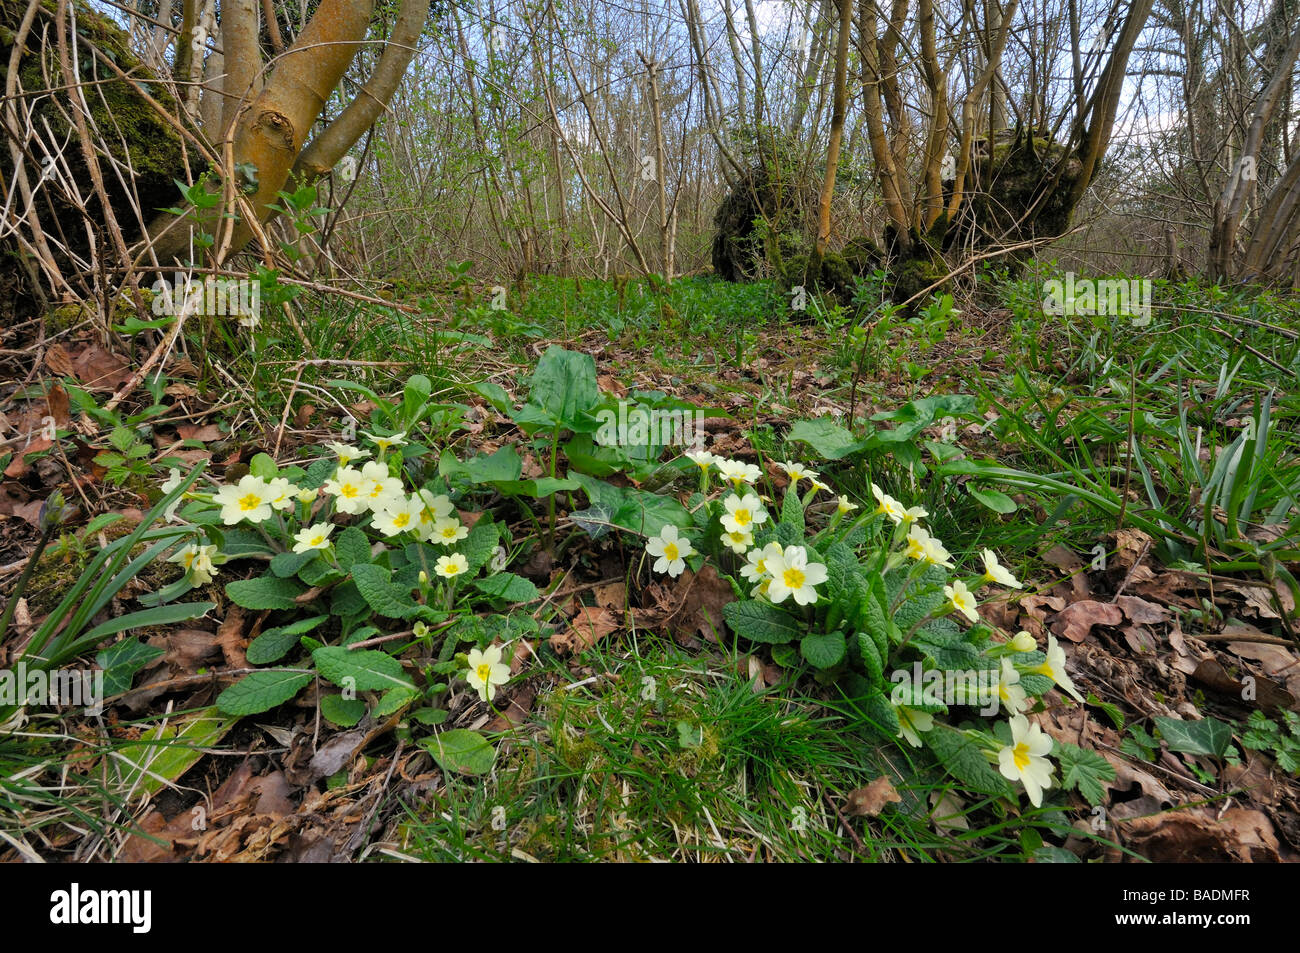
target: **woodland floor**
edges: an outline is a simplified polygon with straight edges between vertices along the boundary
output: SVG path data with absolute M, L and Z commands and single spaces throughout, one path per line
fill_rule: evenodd
M 1288 861 L 1300 858 L 1300 781 L 1269 752 L 1241 744 L 1251 710 L 1297 711 L 1300 675 L 1292 593 L 1280 578 L 1162 565 L 1151 535 L 1097 512 L 1059 513 L 1045 494 L 1019 492 L 1016 512 L 998 516 L 974 502 L 958 483 L 932 488 L 911 486 L 963 553 L 993 546 L 1027 585 L 979 611 L 1002 631 L 1059 636 L 1086 706 L 1055 693 L 1035 718 L 1051 736 L 1100 753 L 1117 771 L 1098 810 L 1075 795 L 1052 810 L 1016 816 L 937 786 L 910 786 L 903 754 L 842 728 L 817 684 L 793 689 L 762 653 L 717 640 L 710 622 L 730 594 L 701 575 L 692 586 L 648 580 L 637 550 L 565 527 L 551 546 L 525 545 L 514 568 L 549 595 L 533 613 L 544 638 L 517 646 L 513 680 L 491 709 L 461 684 L 444 725 L 487 731 L 498 744 L 495 769 L 482 778 L 447 775 L 395 720 L 340 730 L 322 719 L 314 694 L 236 724 L 176 781 L 124 790 L 115 758 L 173 714 L 211 705 L 267 616 L 229 604 L 220 579 L 199 595 L 219 605 L 206 619 L 139 634 L 165 653 L 97 718 L 38 715 L 0 747 L 0 860 L 510 860 L 1171 860 Z M 92 516 L 113 511 L 140 519 L 166 470 L 129 474 L 116 483 L 97 461 L 116 425 L 148 424 L 151 459 L 207 460 L 218 478 L 266 452 L 283 464 L 304 459 L 303 447 L 337 438 L 345 411 L 363 422 L 370 408 L 330 380 L 362 380 L 381 393 L 397 393 L 408 373 L 424 372 L 469 412 L 445 444 L 461 458 L 515 443 L 525 459 L 524 479 L 544 474 L 544 461 L 514 424 L 466 387 L 490 379 L 517 397 L 535 361 L 552 342 L 595 356 L 602 391 L 656 390 L 732 414 L 708 420 L 710 450 L 747 459 L 817 459 L 785 440 L 792 420 L 870 415 L 934 393 L 976 393 L 984 419 L 928 428 L 923 436 L 1030 469 L 1059 471 L 1000 416 L 1034 427 L 1071 400 L 1096 426 L 1096 456 L 1112 455 L 1132 411 L 1170 414 L 1169 394 L 1155 385 L 1134 397 L 1127 346 L 1046 323 L 1031 329 L 1009 296 L 986 295 L 938 328 L 896 319 L 860 352 L 839 314 L 798 325 L 763 316 L 768 290 L 685 289 L 668 314 L 641 291 L 625 302 L 600 285 L 605 299 L 587 310 L 560 308 L 548 287 L 519 316 L 486 320 L 449 303 L 408 315 L 329 300 L 299 303 L 307 347 L 287 325 L 266 330 L 260 352 L 231 354 L 215 333 L 184 342 L 113 408 L 105 409 L 158 341 L 147 332 L 106 345 L 85 321 L 42 336 L 34 321 L 4 329 L 0 353 L 0 599 L 7 599 L 37 539 L 42 500 L 60 487 L 78 512 L 40 562 L 15 616 L 18 639 L 0 647 L 0 664 L 11 664 L 22 635 L 50 611 L 98 542 L 77 534 Z M 1235 759 L 1181 750 L 1151 735 L 1153 717 L 1218 718 L 1234 727 Z M 840 491 L 868 501 L 873 478 L 909 483 L 888 461 L 822 465 Z M 1207 352 L 1200 371 L 1179 381 L 1193 405 L 1214 389 L 1218 356 Z M 1205 427 L 1230 427 L 1253 413 L 1259 387 L 1234 405 L 1219 401 Z M 133 584 L 135 595 L 171 581 L 178 571 L 164 562 Z M 1260 364 L 1280 408 L 1295 381 Z M 1291 531 L 1289 521 L 1256 529 L 1261 539 Z M 882 804 L 879 777 L 891 778 L 893 806 Z M 40 437 L 49 417 L 65 437 Z M 1146 497 L 1136 485 L 1126 489 L 1135 509 Z M 522 519 L 511 530 L 525 540 L 533 529 Z M 1241 700 L 1249 676 L 1259 703 Z

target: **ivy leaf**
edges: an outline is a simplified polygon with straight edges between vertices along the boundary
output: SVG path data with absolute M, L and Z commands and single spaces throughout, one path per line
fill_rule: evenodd
M 1206 718 L 1199 721 L 1187 721 L 1169 717 L 1158 716 L 1153 719 L 1163 738 L 1168 744 L 1171 751 L 1217 757 L 1222 757 L 1231 743 L 1232 729 L 1228 724 L 1213 718 Z
M 242 716 L 262 713 L 288 701 L 310 682 L 313 673 L 299 670 L 285 669 L 267 669 L 250 674 L 221 693 L 216 702 L 218 708 L 227 714 Z
M 1093 806 L 1100 804 L 1106 798 L 1103 782 L 1115 780 L 1116 774 L 1113 766 L 1095 751 L 1086 750 L 1075 745 L 1057 741 L 1055 750 L 1062 776 L 1062 787 L 1066 790 L 1077 790 Z
M 751 641 L 778 644 L 790 643 L 799 637 L 801 627 L 799 622 L 787 613 L 769 604 L 753 600 L 744 600 L 724 604 L 723 613 L 728 624 L 735 633 Z
M 138 637 L 133 636 L 114 644 L 97 654 L 96 663 L 104 670 L 103 683 L 103 693 L 105 697 L 110 697 L 129 690 L 135 674 L 164 654 L 162 649 L 140 643 Z

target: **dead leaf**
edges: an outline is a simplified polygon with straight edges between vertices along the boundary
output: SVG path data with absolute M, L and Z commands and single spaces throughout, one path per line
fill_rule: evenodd
M 132 375 L 128 365 L 122 358 L 104 348 L 91 344 L 73 358 L 73 374 L 90 390 L 115 390 L 128 382 Z
M 599 640 L 619 628 L 620 622 L 618 617 L 608 609 L 601 607 L 580 606 L 568 629 L 550 636 L 548 643 L 560 655 L 578 654 L 593 646 Z
M 218 626 L 215 643 L 220 649 L 229 668 L 245 669 L 248 665 L 245 652 L 248 642 L 242 638 L 245 614 L 241 607 L 231 604 L 226 619 Z
M 1167 622 L 1171 615 L 1167 608 L 1134 596 L 1120 595 L 1115 598 L 1114 602 L 1134 624 L 1158 624 Z
M 62 343 L 55 343 L 45 353 L 45 363 L 54 374 L 61 377 L 74 376 L 72 358 L 67 349 Z
M 524 723 L 532 709 L 536 695 L 536 691 L 531 685 L 525 684 L 514 693 L 507 708 L 484 726 L 484 730 L 490 733 L 502 732 L 519 726 Z
M 178 674 L 193 674 L 198 668 L 206 665 L 215 659 L 221 651 L 212 632 L 193 629 L 176 629 L 168 632 L 165 637 L 165 649 L 164 662 Z
M 736 597 L 729 583 L 720 577 L 713 566 L 707 565 L 696 574 L 688 570 L 678 577 L 676 588 L 678 593 L 683 592 L 680 604 L 665 621 L 675 635 L 689 637 L 698 636 L 709 642 L 719 642 L 718 635 L 724 631 L 725 621 L 722 609 L 727 604 L 735 601 Z
M 1130 841 L 1130 845 L 1145 858 L 1156 863 L 1215 862 L 1281 862 L 1274 827 L 1266 815 L 1256 810 L 1232 808 L 1219 815 L 1205 809 L 1170 811 L 1129 820 L 1116 825 Z
M 205 443 L 220 440 L 225 436 L 216 424 L 205 424 L 201 425 L 189 424 L 178 424 L 176 429 L 179 437 L 183 440 L 195 440 Z
M 847 797 L 847 814 L 856 817 L 877 817 L 889 803 L 901 803 L 901 798 L 888 775 L 883 775 L 863 787 L 850 791 Z
M 24 476 L 31 467 L 26 459 L 28 455 L 33 455 L 52 448 L 54 442 L 42 436 L 36 436 L 23 448 L 15 453 L 14 457 L 4 471 L 4 475 L 12 479 L 18 479 Z
M 1090 600 L 1083 600 L 1067 606 L 1058 614 L 1051 627 L 1056 634 L 1076 643 L 1083 642 L 1097 625 L 1118 626 L 1124 622 L 1124 613 L 1117 605 Z
M 68 393 L 62 386 L 56 383 L 49 388 L 46 394 L 46 401 L 49 415 L 58 427 L 66 427 L 70 422 L 70 402 Z

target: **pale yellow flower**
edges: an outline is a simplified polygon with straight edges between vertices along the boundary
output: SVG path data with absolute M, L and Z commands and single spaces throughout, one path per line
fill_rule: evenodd
M 1043 791 L 1052 787 L 1052 766 L 1046 757 L 1054 747 L 1051 738 L 1043 733 L 1039 725 L 1030 723 L 1024 715 L 1016 715 L 1010 719 L 1012 739 L 1010 744 L 1002 747 L 998 753 L 1000 773 L 1009 780 L 1022 782 L 1033 806 L 1041 808 Z
M 505 684 L 510 679 L 510 667 L 502 662 L 502 649 L 494 644 L 485 650 L 472 649 L 468 654 L 468 670 L 465 675 L 466 680 L 484 701 L 491 702 L 495 696 L 497 685 Z

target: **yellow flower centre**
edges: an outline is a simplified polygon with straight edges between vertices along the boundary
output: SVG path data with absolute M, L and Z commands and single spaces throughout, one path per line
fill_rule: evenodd
M 1056 677 L 1053 669 L 1049 662 L 1045 661 L 1035 670 L 1038 674 L 1044 675 L 1056 681 Z
M 359 495 L 359 488 L 354 484 L 347 483 L 349 484 L 344 484 L 340 487 L 339 494 L 344 497 L 350 499 L 354 498 Z
M 489 682 L 491 674 L 491 664 L 483 663 L 476 667 L 475 672 L 478 679 L 485 684 Z
M 393 516 L 392 521 L 393 525 L 398 528 L 403 528 L 409 524 L 410 520 L 410 514 L 403 512 Z
M 665 543 L 663 554 L 670 561 L 674 561 L 680 559 L 680 550 L 676 543 L 670 543 Z
M 442 530 L 442 536 L 447 539 L 455 539 L 457 535 L 458 527 L 447 527 Z
M 325 536 L 322 534 L 318 534 L 310 539 L 309 545 L 313 547 L 322 547 L 325 543 Z
M 794 590 L 802 588 L 805 582 L 806 576 L 804 572 L 796 568 L 786 568 L 783 574 L 783 581 L 785 586 L 790 589 Z
M 191 568 L 198 555 L 198 552 L 187 552 L 183 554 L 183 565 L 187 571 Z
M 1022 772 L 1027 769 L 1030 763 L 1030 756 L 1027 744 L 1022 742 L 1014 746 L 1013 751 L 1013 757 L 1014 763 L 1017 769 Z
M 747 509 L 738 509 L 734 512 L 733 517 L 736 523 L 741 526 L 746 526 L 751 522 L 752 518 L 750 511 Z
M 755 564 L 755 571 L 760 574 L 766 572 L 765 559 L 759 559 Z
M 256 509 L 260 506 L 262 501 L 260 495 L 253 493 L 249 493 L 239 499 L 238 504 L 242 512 L 248 512 Z

